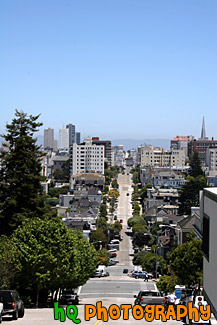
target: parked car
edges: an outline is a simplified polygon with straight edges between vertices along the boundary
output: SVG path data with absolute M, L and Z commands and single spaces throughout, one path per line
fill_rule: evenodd
M 2 319 L 3 309 L 3 299 L 1 296 L 0 301 L 0 323 L 2 323 Z
M 132 273 L 132 277 L 136 278 L 136 279 L 140 278 L 147 279 L 147 272 L 143 271 L 135 271 Z
M 154 278 L 154 275 L 151 273 L 147 273 L 148 279 L 150 279 Z
M 79 304 L 79 298 L 77 294 L 77 293 L 74 292 L 74 290 L 63 290 L 63 291 L 60 297 L 59 302 L 61 305 L 78 304 Z
M 120 262 L 118 261 L 120 260 L 114 259 L 110 259 L 109 262 L 109 266 L 115 265 Z
M 24 304 L 16 290 L 0 290 L 0 298 L 3 303 L 3 308 L 2 315 L 12 315 L 13 320 L 17 320 L 19 316 L 21 319 L 24 315 Z
M 113 248 L 114 249 L 110 249 L 108 252 L 110 253 L 115 252 L 117 252 L 117 249 Z
M 129 193 L 127 193 L 127 196 L 129 196 Z
M 115 214 L 114 219 L 115 220 L 117 220 L 117 216 Z
M 124 220 L 120 219 L 120 223 L 123 223 L 123 221 Z
M 126 269 L 123 269 L 123 273 L 126 274 L 128 274 L 128 269 L 124 268 Z

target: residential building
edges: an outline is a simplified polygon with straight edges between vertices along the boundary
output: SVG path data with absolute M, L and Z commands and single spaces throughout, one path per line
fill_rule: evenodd
M 123 145 L 119 145 L 115 146 L 112 146 L 112 159 L 113 157 L 112 162 L 112 166 L 123 166 L 124 158 L 124 154 Z
M 150 145 L 145 145 L 144 147 L 140 147 L 140 165 L 143 166 L 160 166 L 165 167 L 170 166 L 183 165 L 185 164 L 186 156 L 185 150 L 181 149 L 182 150 L 178 150 L 172 149 L 171 151 L 167 150 L 164 150 L 162 147 L 156 148 Z
M 100 140 L 99 137 L 92 137 L 92 143 L 98 145 L 103 145 L 104 147 L 104 156 L 106 167 L 106 168 L 110 168 L 111 166 L 112 161 L 111 160 L 111 141 L 109 140 Z
M 197 139 L 191 140 L 188 144 L 188 155 L 189 157 L 192 156 L 195 151 L 197 151 L 201 160 L 202 163 L 205 167 L 206 163 L 206 152 L 208 148 L 213 148 L 217 147 L 217 140 L 213 140 L 215 139 L 213 137 L 210 141 L 208 138 L 202 138 L 204 139 L 200 139 L 196 140 Z
M 57 151 L 57 142 L 58 141 L 54 140 L 54 129 L 49 128 L 44 130 L 44 148 L 45 150 L 49 149 L 53 151 Z
M 171 150 L 184 150 L 185 152 L 186 157 L 187 157 L 188 151 L 188 143 L 195 138 L 192 136 L 179 136 L 177 135 L 176 137 L 171 140 L 170 147 Z
M 204 188 L 201 199 L 200 204 L 201 211 L 200 216 L 202 224 L 203 248 L 203 255 L 204 253 L 203 262 L 203 293 L 206 299 L 211 306 L 212 311 L 217 319 L 217 283 L 216 279 L 217 261 L 217 238 L 216 234 L 217 226 L 217 188 Z
M 59 129 L 59 150 L 69 152 L 69 128 L 67 128 L 63 126 L 63 128 Z
M 94 187 L 96 187 L 100 189 L 101 190 L 103 190 L 104 184 L 104 176 L 99 174 L 93 173 L 84 173 L 80 174 L 72 175 L 71 180 L 71 191 L 80 191 L 83 189 L 87 191 L 88 193 L 89 188 Z
M 84 139 L 84 142 L 79 145 L 75 143 L 70 147 L 70 171 L 71 175 L 74 175 L 80 173 L 88 173 L 86 172 L 104 174 L 104 145 L 97 145 L 92 143 L 92 138 L 88 137 Z
M 63 169 L 63 165 L 69 160 L 69 157 L 67 156 L 59 156 L 57 155 L 52 159 L 53 163 L 53 171 L 56 171 L 58 168 L 58 170 L 62 170 Z
M 206 165 L 209 169 L 209 176 L 216 177 L 217 175 L 217 145 L 216 147 L 208 148 L 207 147 L 206 154 Z
M 172 168 L 160 167 L 145 167 L 140 169 L 140 179 L 142 186 L 149 184 L 157 188 L 163 187 L 174 188 L 181 188 L 186 182 L 185 178 L 182 173 L 178 171 L 174 171 Z

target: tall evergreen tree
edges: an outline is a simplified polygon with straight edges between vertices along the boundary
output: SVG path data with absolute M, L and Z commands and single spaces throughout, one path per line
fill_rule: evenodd
M 36 143 L 37 139 L 33 138 L 34 134 L 43 123 L 37 122 L 39 116 L 29 116 L 21 111 L 16 110 L 14 119 L 13 119 L 11 124 L 6 124 L 7 135 L 1 135 L 5 138 L 4 151 L 0 153 L 0 160 L 1 164 L 0 173 L 0 234 L 11 234 L 13 230 L 17 228 L 26 218 L 39 217 L 41 218 L 49 211 L 45 203 L 42 191 L 41 182 L 44 179 L 41 175 L 41 159 L 44 155 L 40 148 Z
M 203 176 L 204 174 L 204 173 L 201 166 L 201 160 L 199 156 L 199 153 L 196 151 L 194 151 L 194 153 L 190 160 L 189 166 L 190 165 L 189 175 L 194 177 L 196 178 L 198 176 Z

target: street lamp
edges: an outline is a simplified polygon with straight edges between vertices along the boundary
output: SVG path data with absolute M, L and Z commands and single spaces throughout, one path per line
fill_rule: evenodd
M 176 230 L 178 230 L 178 244 L 179 246 L 181 241 L 180 240 L 180 230 L 181 230 L 179 226 L 179 228 L 174 224 L 166 225 L 162 224 L 158 226 L 161 228 L 170 228 Z
M 144 233 L 145 236 L 148 236 L 146 235 L 151 236 L 156 238 L 156 251 L 155 249 L 156 255 L 156 280 L 157 278 L 157 268 L 158 264 L 157 255 L 157 251 L 158 245 L 157 247 L 158 243 L 158 236 L 154 235 L 150 233 Z

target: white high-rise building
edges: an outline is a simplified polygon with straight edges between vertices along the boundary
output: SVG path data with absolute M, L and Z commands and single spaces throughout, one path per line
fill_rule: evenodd
M 62 150 L 69 151 L 69 129 L 63 126 L 63 128 L 59 129 L 59 149 Z
M 104 145 L 100 145 L 92 144 L 92 138 L 84 138 L 84 143 L 78 144 L 74 143 L 70 147 L 70 169 L 71 175 L 74 175 L 80 173 L 85 173 L 90 172 L 95 173 L 104 174 Z
M 123 147 L 124 149 L 123 145 L 119 145 L 115 146 L 112 146 L 111 152 L 112 150 L 112 166 L 123 166 L 124 160 L 124 154 Z

